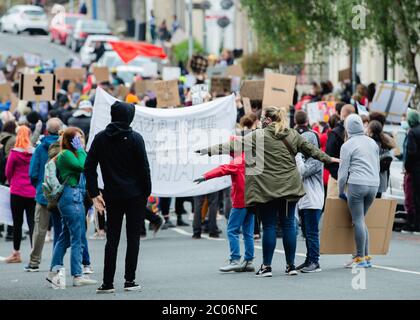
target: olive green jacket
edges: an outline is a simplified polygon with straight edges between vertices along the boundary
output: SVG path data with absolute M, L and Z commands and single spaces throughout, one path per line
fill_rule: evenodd
M 258 129 L 250 133 L 242 138 L 240 137 L 227 143 L 213 146 L 207 149 L 209 155 L 226 154 L 234 154 L 238 155 L 245 150 L 246 175 L 245 184 L 245 201 L 247 207 L 268 202 L 275 199 L 282 198 L 290 200 L 297 200 L 304 196 L 305 192 L 301 177 L 296 166 L 295 157 L 297 153 L 301 153 L 308 158 L 311 157 L 326 163 L 330 163 L 332 158 L 313 145 L 302 138 L 300 134 L 294 129 L 286 129 L 276 134 L 274 124 L 271 124 L 263 129 Z M 293 152 L 293 155 L 282 141 L 283 137 L 287 140 Z

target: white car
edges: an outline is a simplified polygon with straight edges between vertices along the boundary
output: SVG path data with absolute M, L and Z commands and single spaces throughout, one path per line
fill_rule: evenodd
M 106 66 L 110 69 L 116 68 L 121 66 L 134 67 L 140 68 L 137 71 L 141 71 L 140 74 L 143 78 L 152 78 L 157 77 L 158 73 L 158 64 L 150 58 L 142 57 L 138 57 L 126 64 L 124 63 L 115 51 L 106 51 L 102 57 L 98 62 L 98 66 Z
M 48 34 L 49 24 L 47 16 L 45 12 L 42 8 L 38 6 L 26 5 L 17 5 L 10 8 L 0 20 L 0 28 L 2 32 L 10 32 L 18 34 L 22 32 L 27 31 L 31 33 L 40 32 L 44 34 Z
M 96 43 L 100 42 L 104 43 L 105 49 L 106 51 L 112 50 L 112 48 L 108 41 L 117 41 L 120 39 L 119 38 L 115 36 L 103 35 L 92 35 L 87 37 L 85 44 L 81 47 L 80 51 L 80 55 L 81 61 L 83 65 L 90 65 L 96 58 L 96 56 L 94 52 Z

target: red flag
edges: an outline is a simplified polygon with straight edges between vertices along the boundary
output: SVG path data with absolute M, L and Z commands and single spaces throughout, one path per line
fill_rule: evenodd
M 123 61 L 125 63 L 127 63 L 139 56 L 148 57 L 155 57 L 165 59 L 167 56 L 164 51 L 163 48 L 144 42 L 120 41 L 109 41 L 113 49 L 119 56 Z

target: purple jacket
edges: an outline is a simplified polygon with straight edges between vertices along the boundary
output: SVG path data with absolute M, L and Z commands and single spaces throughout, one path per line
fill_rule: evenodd
M 6 168 L 6 177 L 9 182 L 10 186 L 10 194 L 16 195 L 28 198 L 35 198 L 36 191 L 34 187 L 31 183 L 29 176 L 29 171 L 30 161 L 33 154 L 32 152 L 28 152 L 21 149 L 14 148 L 11 151 L 7 161 Z

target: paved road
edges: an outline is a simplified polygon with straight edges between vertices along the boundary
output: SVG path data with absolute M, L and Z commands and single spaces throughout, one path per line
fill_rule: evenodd
M 30 35 L 25 33 L 20 35 L 14 35 L 7 33 L 0 33 L 0 53 L 3 57 L 7 57 L 8 55 L 23 56 L 24 53 L 31 53 L 39 55 L 45 59 L 55 59 L 58 66 L 64 66 L 65 62 L 75 55 L 72 51 L 63 46 L 50 42 L 49 36 L 37 35 Z
M 0 299 L 180 299 L 358 299 L 420 299 L 420 237 L 394 234 L 389 255 L 375 257 L 375 267 L 366 271 L 366 290 L 356 290 L 352 288 L 352 280 L 356 275 L 350 270 L 342 267 L 343 262 L 347 260 L 349 256 L 322 256 L 321 260 L 322 272 L 315 274 L 301 274 L 295 277 L 286 276 L 283 272 L 285 264 L 281 241 L 279 241 L 273 263 L 274 278 L 257 278 L 251 273 L 222 274 L 218 272 L 218 267 L 223 264 L 228 257 L 228 245 L 224 233 L 221 239 L 211 239 L 191 240 L 191 226 L 161 231 L 155 239 L 149 238 L 141 242 L 138 279 L 145 289 L 139 293 L 125 293 L 121 290 L 123 283 L 125 250 L 126 246 L 124 233 L 120 245 L 115 284 L 117 291 L 114 295 L 95 295 L 96 286 L 91 286 L 76 288 L 70 286 L 65 290 L 52 290 L 45 279 L 51 259 L 52 243 L 46 244 L 40 273 L 24 273 L 22 264 L 7 265 L 0 262 Z M 100 282 L 102 275 L 104 249 L 105 241 L 97 240 L 89 240 L 90 252 L 95 273 L 92 277 Z M 4 257 L 9 254 L 12 248 L 12 243 L 0 238 L 0 256 Z M 303 241 L 299 239 L 297 263 L 303 261 L 305 246 Z M 30 248 L 28 240 L 23 243 L 22 251 L 23 259 L 27 262 Z M 256 263 L 262 262 L 261 242 L 256 242 Z M 69 269 L 69 253 L 64 263 Z M 219 220 L 220 227 L 224 229 L 225 225 L 223 220 Z M 71 278 L 68 274 L 66 283 L 71 283 Z

